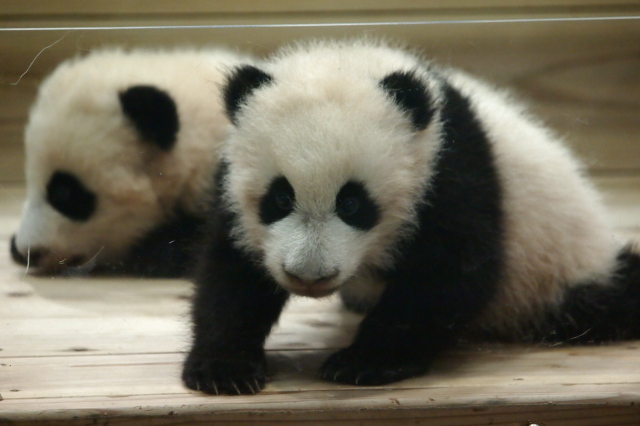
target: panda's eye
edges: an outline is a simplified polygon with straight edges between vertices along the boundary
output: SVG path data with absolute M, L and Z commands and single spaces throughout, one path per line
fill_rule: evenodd
M 268 225 L 276 222 L 286 217 L 294 210 L 295 202 L 295 194 L 293 188 L 284 176 L 279 176 L 272 181 L 266 193 L 260 201 L 259 210 L 259 215 L 262 223 Z
M 60 213 L 72 220 L 79 221 L 85 221 L 89 219 L 95 210 L 96 204 L 96 197 L 94 193 L 86 189 L 82 183 L 77 178 L 71 174 L 57 171 L 53 174 L 47 185 L 47 200 L 50 205 Z
M 357 213 L 360 206 L 360 202 L 357 198 L 353 197 L 346 197 L 348 198 L 338 199 L 336 208 L 339 216 L 351 216 Z
M 274 195 L 275 201 L 278 208 L 284 211 L 289 211 L 293 210 L 293 201 L 289 194 L 285 193 L 278 193 Z
M 372 228 L 377 224 L 379 217 L 379 211 L 378 207 L 371 197 L 363 184 L 355 181 L 348 181 L 340 190 L 337 195 L 335 207 L 337 216 L 348 225 L 361 230 L 368 230 Z

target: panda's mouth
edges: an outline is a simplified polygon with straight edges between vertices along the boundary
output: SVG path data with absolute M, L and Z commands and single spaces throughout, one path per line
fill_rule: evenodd
M 312 282 L 289 278 L 283 287 L 293 294 L 306 297 L 317 298 L 326 297 L 336 292 L 342 285 L 336 280 L 320 280 Z
M 290 271 L 283 265 L 282 270 L 283 276 L 281 282 L 282 287 L 296 295 L 315 298 L 319 298 L 329 296 L 338 290 L 342 285 L 342 280 L 339 279 L 340 273 L 337 269 L 329 273 L 323 274 L 316 273 L 314 274 L 306 274 L 302 273 L 298 275 Z
M 296 287 L 288 286 L 287 288 L 290 292 L 296 295 L 307 297 L 316 298 L 320 298 L 330 296 L 338 290 L 339 286 L 321 286 L 314 285 L 310 286 L 294 286 Z
M 15 262 L 27 268 L 27 272 L 33 272 L 38 275 L 49 274 L 63 274 L 69 270 L 77 271 L 91 269 L 95 266 L 95 262 L 93 258 L 88 261 L 86 257 L 82 255 L 74 255 L 62 256 L 54 250 L 39 248 L 29 248 L 26 253 L 22 253 L 18 248 L 16 242 L 16 236 L 13 236 L 10 243 L 11 256 Z
M 77 275 L 70 271 L 79 272 L 86 268 L 86 258 L 80 255 L 74 256 L 68 256 L 61 258 L 57 256 L 48 255 L 37 258 L 36 256 L 36 261 L 31 263 L 32 267 L 36 268 L 38 274 L 62 274 Z M 89 272 L 86 270 L 82 272 Z

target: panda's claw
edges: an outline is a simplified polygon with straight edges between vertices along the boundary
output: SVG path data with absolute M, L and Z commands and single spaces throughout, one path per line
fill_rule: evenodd
M 337 380 L 340 375 L 342 371 L 340 370 L 338 370 L 338 372 L 337 370 L 333 376 L 333 381 L 337 381 Z
M 250 390 L 251 394 L 255 394 L 259 391 L 259 387 L 254 388 L 252 383 L 248 381 L 245 381 L 245 386 Z
M 356 376 L 355 381 L 355 385 L 359 385 L 360 383 L 360 381 L 366 373 L 367 372 L 361 372 Z
M 360 353 L 350 348 L 346 348 L 331 355 L 321 368 L 321 377 L 325 380 L 361 386 L 374 386 L 387 384 L 425 373 L 428 365 L 427 359 L 413 359 L 409 357 L 405 358 L 390 355 L 385 357 L 380 355 L 374 356 L 370 353 Z
M 265 360 L 255 361 L 243 359 L 213 359 L 206 357 L 201 359 L 194 355 L 190 355 L 185 363 L 182 376 L 185 386 L 191 389 L 208 394 L 219 395 L 231 395 L 256 394 L 263 388 L 266 380 L 265 373 Z

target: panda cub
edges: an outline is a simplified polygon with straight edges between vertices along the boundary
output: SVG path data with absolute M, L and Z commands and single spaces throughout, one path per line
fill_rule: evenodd
M 558 139 L 505 94 L 461 72 L 435 66 L 414 53 L 378 42 L 356 41 L 318 41 L 286 47 L 258 66 L 237 66 L 224 87 L 225 110 L 235 127 L 224 147 L 210 229 L 198 276 L 193 308 L 194 340 L 182 372 L 185 385 L 206 393 L 256 393 L 265 385 L 264 342 L 290 294 L 318 298 L 339 292 L 348 307 L 367 312 L 351 345 L 331 355 L 320 369 L 322 379 L 357 385 L 379 385 L 426 373 L 433 358 L 462 338 L 497 338 L 510 341 L 554 341 L 593 342 L 640 337 L 640 256 L 616 242 L 596 192 L 584 177 L 580 165 Z
M 224 75 L 237 64 L 250 62 L 251 58 L 221 49 L 131 50 L 110 49 L 95 51 L 86 56 L 65 61 L 41 85 L 25 131 L 27 195 L 20 227 L 10 244 L 14 260 L 42 273 L 104 271 L 151 276 L 180 276 L 186 274 L 193 255 L 190 251 L 204 217 L 204 200 L 211 189 L 211 171 L 218 160 L 218 146 L 231 127 L 219 98 Z

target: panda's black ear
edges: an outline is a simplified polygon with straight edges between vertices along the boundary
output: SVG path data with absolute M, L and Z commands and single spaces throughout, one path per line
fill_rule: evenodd
M 400 108 L 408 113 L 411 119 L 412 124 L 415 130 L 422 130 L 426 128 L 430 122 L 434 113 L 428 91 L 424 83 L 416 76 L 414 72 L 398 71 L 387 75 L 380 83 L 380 85 Z
M 131 121 L 137 130 L 145 140 L 152 142 L 165 151 L 170 150 L 174 145 L 179 127 L 179 121 L 176 104 L 169 94 L 153 86 L 140 85 L 131 87 L 119 94 L 119 99 L 123 112 Z
M 236 68 L 229 77 L 223 91 L 225 106 L 228 117 L 233 124 L 237 125 L 236 117 L 240 108 L 247 98 L 253 91 L 262 86 L 271 82 L 272 78 L 269 74 L 252 65 L 244 65 Z

